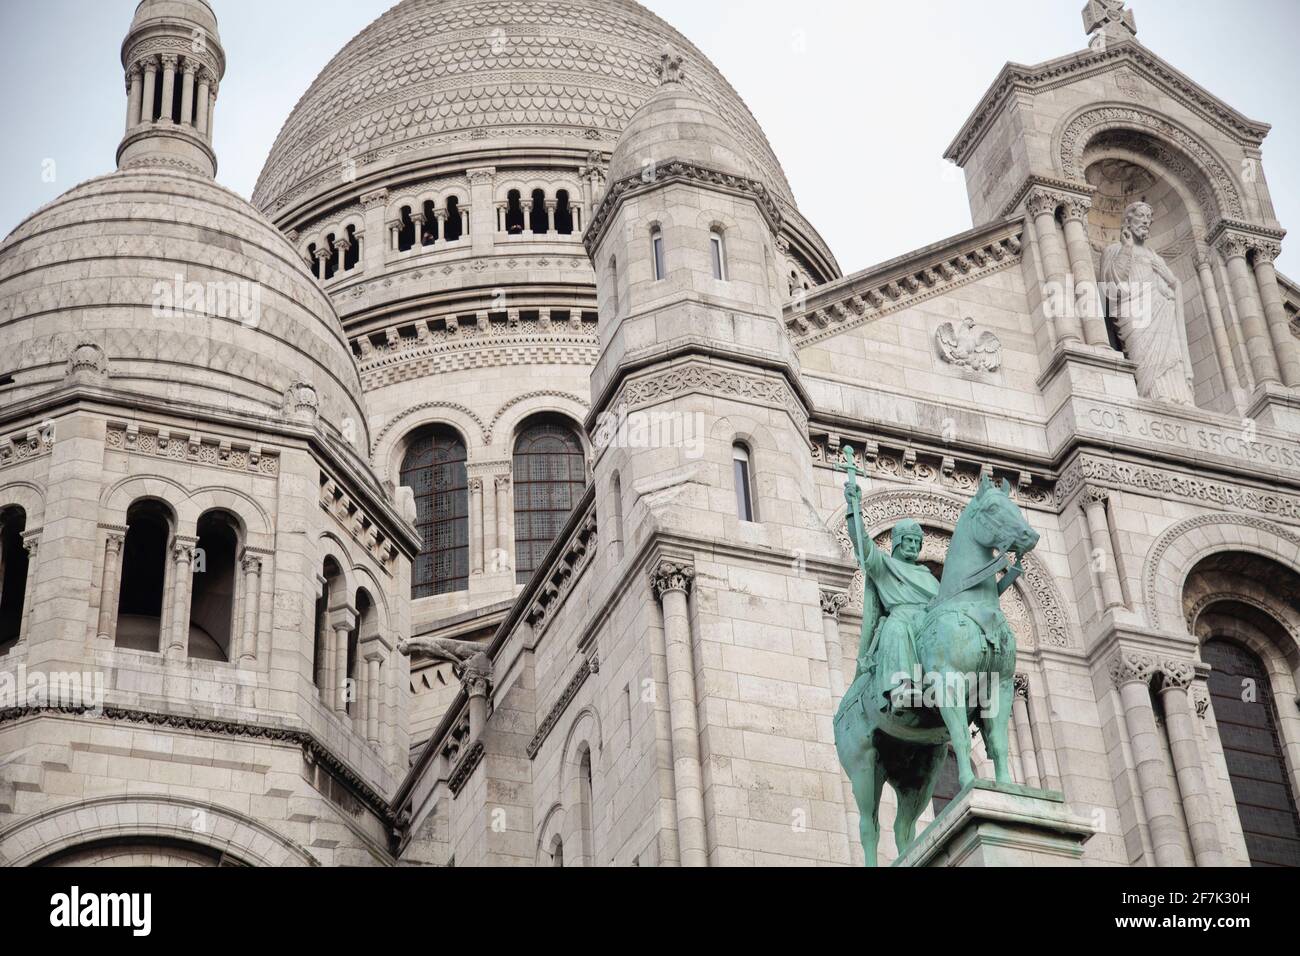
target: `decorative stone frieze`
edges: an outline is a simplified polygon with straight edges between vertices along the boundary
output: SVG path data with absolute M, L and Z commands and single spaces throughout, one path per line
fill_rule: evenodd
M 736 398 L 787 411 L 802 431 L 807 431 L 808 414 L 803 402 L 791 389 L 783 377 L 759 374 L 699 361 L 686 361 L 679 364 L 627 379 L 609 404 L 608 408 L 633 410 L 693 393 L 697 393 Z
M 598 551 L 596 513 L 593 499 L 592 506 L 566 542 L 556 561 L 539 569 L 537 574 L 546 576 L 529 608 L 525 618 L 537 634 L 544 631 L 565 599 L 585 572 Z M 508 490 L 511 479 L 507 476 L 499 476 L 496 480 L 498 491 Z
M 0 468 L 49 455 L 53 449 L 56 429 L 53 422 L 0 437 Z
M 396 546 L 384 533 L 370 514 L 337 482 L 325 472 L 321 470 L 319 500 L 321 508 L 331 515 L 339 527 L 376 561 L 380 568 L 390 576 L 394 573 L 399 552 Z
M 193 433 L 174 433 L 159 426 L 142 426 L 132 423 L 110 422 L 106 434 L 106 445 L 109 449 L 170 460 L 187 462 L 274 478 L 279 474 L 279 453 L 263 451 L 260 445 L 251 445 L 216 436 Z

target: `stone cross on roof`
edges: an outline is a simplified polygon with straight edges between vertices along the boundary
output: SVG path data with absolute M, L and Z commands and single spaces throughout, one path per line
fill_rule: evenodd
M 1137 30 L 1134 15 L 1131 10 L 1126 9 L 1124 0 L 1089 0 L 1083 11 L 1085 30 L 1094 43 L 1098 42 L 1130 40 L 1136 37 Z
M 683 81 L 683 57 L 670 46 L 665 46 L 661 55 L 660 63 L 655 72 L 659 78 L 660 85 L 679 84 Z

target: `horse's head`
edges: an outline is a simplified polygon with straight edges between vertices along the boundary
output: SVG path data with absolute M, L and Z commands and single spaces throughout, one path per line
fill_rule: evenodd
M 986 474 L 981 479 L 979 491 L 971 505 L 974 537 L 979 544 L 999 552 L 1013 551 L 1020 557 L 1033 550 L 1039 542 L 1040 536 L 1026 521 L 1020 509 L 1011 498 L 1011 487 L 1005 479 L 1000 487 L 996 487 Z

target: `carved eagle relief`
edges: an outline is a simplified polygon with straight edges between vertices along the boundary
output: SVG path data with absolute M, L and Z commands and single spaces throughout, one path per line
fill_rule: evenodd
M 995 372 L 1001 367 L 1001 342 L 992 331 L 978 332 L 975 327 L 975 319 L 967 317 L 959 328 L 950 323 L 941 324 L 936 333 L 936 343 L 942 358 L 949 363 L 978 371 Z

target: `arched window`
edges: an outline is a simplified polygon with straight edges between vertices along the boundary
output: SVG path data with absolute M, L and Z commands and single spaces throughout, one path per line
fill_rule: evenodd
M 613 557 L 615 561 L 621 561 L 624 556 L 622 487 L 620 473 L 616 471 L 612 476 L 611 485 L 612 539 Z
M 29 567 L 28 555 L 23 543 L 22 534 L 26 526 L 26 514 L 22 508 L 14 506 L 0 511 L 0 653 L 15 645 L 20 637 Z
M 1211 638 L 1202 646 L 1202 659 L 1213 668 L 1207 680 L 1216 721 L 1251 865 L 1260 866 L 1300 866 L 1300 821 L 1278 733 L 1271 683 L 1263 662 L 1252 651 L 1235 642 Z
M 611 318 L 617 318 L 619 310 L 619 276 L 618 263 L 616 257 L 611 256 L 609 264 L 610 274 L 610 300 Z
M 515 534 L 517 582 L 526 583 L 541 563 L 564 523 L 581 497 L 585 487 L 586 465 L 582 447 L 573 430 L 563 422 L 551 419 L 539 419 L 525 426 L 516 442 L 513 461 L 515 500 Z
M 743 521 L 752 522 L 756 520 L 753 498 L 750 454 L 747 446 L 742 443 L 736 443 L 733 447 L 733 470 L 738 517 Z
M 462 213 L 459 204 L 459 200 L 456 196 L 452 196 L 447 199 L 447 215 L 444 227 L 444 241 L 450 242 L 459 240 L 463 233 Z
M 544 192 L 540 189 L 535 189 L 532 194 L 532 201 L 529 219 L 529 229 L 534 234 L 546 234 L 549 230 L 549 220 Z
M 727 273 L 726 252 L 724 238 L 721 230 L 715 227 L 710 233 L 710 252 L 713 279 L 724 281 L 727 279 Z
M 136 502 L 127 511 L 128 529 L 123 548 L 115 641 L 115 646 L 146 651 L 159 651 L 160 644 L 163 598 L 168 576 L 168 552 L 173 523 L 169 509 L 159 501 L 149 499 Z
M 568 190 L 560 190 L 556 194 L 557 198 L 554 224 L 556 233 L 564 235 L 571 235 L 574 230 L 574 219 Z
M 417 509 L 417 524 L 422 536 L 422 546 L 412 572 L 412 598 L 418 598 L 467 590 L 469 570 L 468 541 L 468 485 L 466 467 L 467 456 L 465 444 L 454 431 L 438 427 L 419 436 L 412 443 L 404 459 L 401 471 L 401 484 L 413 488 Z
M 230 661 L 233 631 L 238 539 L 238 525 L 232 515 L 215 510 L 200 517 L 197 527 L 198 540 L 192 579 L 188 656 L 202 660 Z
M 510 235 L 518 235 L 523 233 L 525 225 L 525 215 L 522 205 L 520 190 L 510 190 L 507 199 L 507 206 L 505 218 L 505 230 Z
M 399 218 L 398 251 L 405 252 L 413 248 L 416 242 L 416 227 L 412 215 L 411 207 L 405 206 L 401 209 Z
M 656 281 L 662 280 L 666 275 L 663 234 L 660 227 L 656 226 L 651 229 L 651 246 L 653 269 L 653 276 Z
M 579 765 L 579 823 L 581 831 L 583 865 L 590 866 L 594 864 L 593 825 L 593 784 L 591 752 L 589 748 L 583 747 Z

